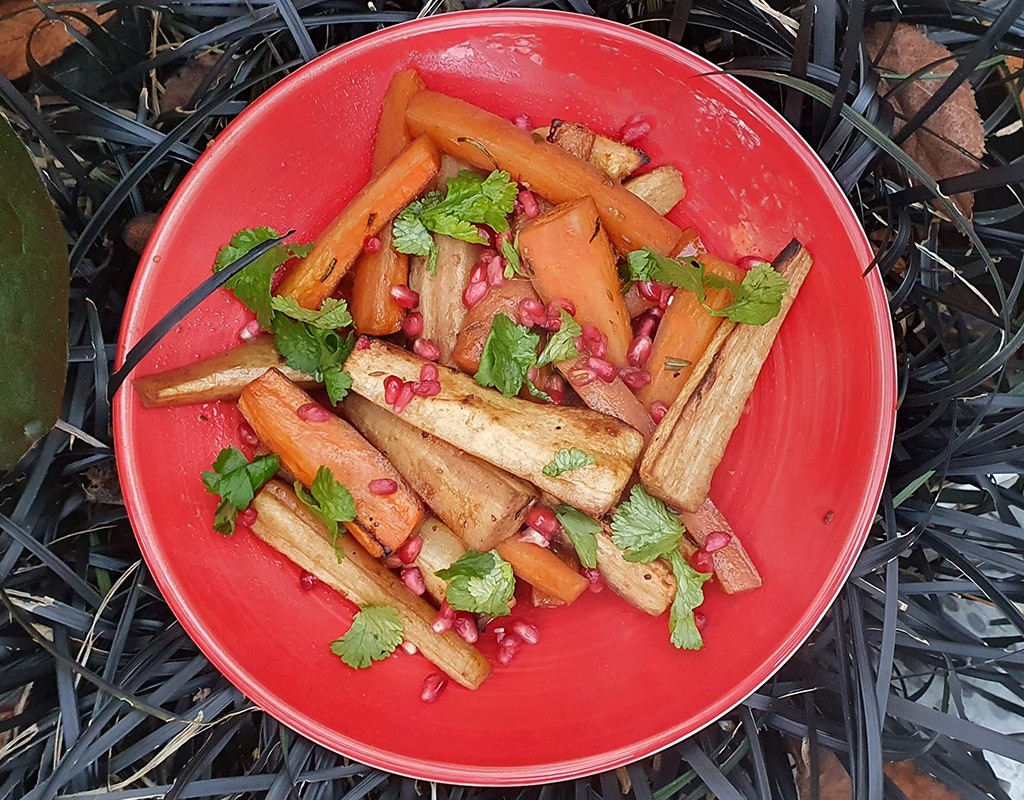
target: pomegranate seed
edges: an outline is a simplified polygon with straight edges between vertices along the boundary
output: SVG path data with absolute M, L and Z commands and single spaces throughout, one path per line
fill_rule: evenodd
M 419 303 L 419 294 L 403 283 L 398 285 L 393 285 L 390 289 L 389 294 L 394 301 L 400 306 L 407 309 L 415 308 Z
M 546 329 L 554 332 L 560 330 L 562 323 L 561 318 L 556 309 L 554 316 L 550 313 L 551 309 L 549 307 L 549 312 L 544 320 L 541 324 Z
M 620 140 L 626 144 L 633 144 L 648 135 L 652 129 L 650 123 L 645 120 L 642 116 L 637 115 L 629 120 L 620 131 Z
M 500 645 L 503 640 L 507 634 L 505 627 L 495 627 L 494 631 L 496 638 L 497 643 Z
M 437 380 L 427 380 L 425 381 L 419 381 L 412 383 L 412 391 L 414 395 L 422 397 L 429 397 L 438 395 L 441 391 L 441 383 Z
M 472 284 L 486 281 L 487 275 L 487 262 L 482 261 L 474 266 L 469 275 L 469 283 Z
M 597 379 L 597 375 L 591 370 L 583 368 L 573 368 L 567 373 L 567 377 L 571 385 L 578 387 L 583 387 L 592 383 Z
M 561 531 L 562 527 L 555 514 L 551 509 L 543 506 L 533 506 L 525 515 L 526 524 L 535 529 L 550 539 Z
M 410 567 L 402 570 L 400 576 L 402 581 L 413 594 L 420 596 L 424 594 L 426 590 L 425 583 L 421 570 L 417 567 Z
M 420 697 L 423 702 L 430 704 L 436 702 L 444 690 L 448 683 L 448 679 L 440 673 L 433 673 L 428 675 L 424 682 Z
M 726 547 L 730 544 L 732 538 L 727 531 L 716 530 L 709 533 L 703 544 L 703 549 L 708 553 L 714 553 Z
M 521 129 L 529 131 L 532 129 L 530 118 L 526 112 L 519 114 L 513 118 L 513 123 Z
M 635 327 L 635 333 L 637 337 L 645 336 L 649 338 L 653 336 L 659 320 L 648 312 L 638 317 Z
M 454 623 L 455 616 L 455 612 L 446 601 L 442 601 L 439 611 L 432 625 L 432 629 L 436 634 L 441 634 L 451 629 Z
M 498 647 L 498 661 L 503 665 L 509 665 L 520 648 L 522 643 L 522 639 L 514 633 L 508 633 L 501 641 Z
M 402 642 L 401 647 L 407 654 L 411 655 L 416 655 L 419 651 L 418 647 L 413 643 L 407 640 Z
M 523 621 L 515 621 L 512 625 L 512 630 L 526 643 L 532 645 L 537 644 L 540 640 L 538 628 L 534 625 Z
M 652 377 L 650 373 L 645 370 L 641 370 L 630 367 L 620 371 L 619 375 L 622 381 L 631 389 L 635 391 L 651 383 Z
M 308 422 L 325 422 L 331 419 L 331 413 L 316 403 L 311 402 L 300 405 L 296 410 L 296 415 L 301 419 Z
M 694 611 L 694 621 L 698 631 L 703 632 L 707 629 L 708 623 L 706 615 L 702 612 L 698 611 Z
M 244 419 L 239 423 L 238 430 L 238 435 L 243 444 L 251 447 L 255 447 L 261 442 L 253 428 Z
M 304 591 L 310 591 L 317 585 L 318 581 L 315 575 L 304 570 L 301 573 L 299 578 L 300 586 Z
M 422 313 L 414 311 L 407 314 L 402 325 L 402 329 L 405 335 L 410 338 L 415 338 L 422 334 L 424 327 L 424 321 Z
M 531 527 L 527 527 L 519 534 L 518 539 L 521 542 L 536 545 L 545 548 L 549 548 L 550 544 L 550 540 L 538 531 Z
M 424 338 L 417 338 L 413 344 L 413 352 L 417 355 L 429 361 L 435 361 L 440 358 L 440 348 L 428 339 Z
M 370 481 L 368 487 L 371 494 L 381 496 L 391 495 L 397 492 L 398 488 L 397 482 L 389 478 L 378 478 Z
M 486 269 L 487 273 L 487 283 L 491 286 L 501 286 L 505 284 L 506 280 L 504 276 L 504 260 L 499 256 L 494 256 L 489 262 Z
M 663 287 L 663 291 L 658 303 L 658 308 L 664 313 L 672 299 L 674 291 L 671 287 Z
M 554 405 L 564 405 L 566 394 L 565 389 L 559 388 L 549 387 L 546 391 L 551 400 Z
M 389 405 L 393 405 L 397 400 L 404 383 L 400 378 L 394 375 L 389 375 L 384 380 L 384 396 L 385 402 Z
M 555 373 L 550 376 L 547 383 L 547 391 L 557 391 L 564 394 L 566 387 L 566 383 L 560 374 Z
M 403 412 L 415 395 L 412 382 L 404 382 L 395 401 L 392 405 L 394 413 L 399 414 Z
M 650 407 L 650 413 L 652 418 L 655 423 L 660 423 L 665 416 L 669 409 L 668 404 L 662 401 L 654 401 Z
M 465 612 L 460 612 L 456 614 L 453 625 L 456 632 L 463 640 L 470 644 L 475 643 L 479 637 L 479 630 L 473 616 Z
M 420 374 L 419 376 L 421 381 L 434 381 L 438 380 L 439 374 L 437 366 L 432 363 L 426 363 L 421 366 Z
M 583 325 L 582 332 L 582 337 L 583 341 L 590 353 L 600 359 L 603 359 L 607 351 L 608 339 L 595 325 L 591 324 Z
M 636 284 L 640 295 L 649 301 L 657 303 L 660 301 L 663 293 L 659 284 L 653 281 L 641 281 Z
M 710 574 L 714 572 L 714 560 L 712 554 L 702 549 L 693 554 L 692 564 L 697 571 Z
M 592 356 L 587 360 L 587 367 L 591 370 L 605 383 L 612 383 L 618 375 L 618 371 L 614 364 L 600 357 Z
M 539 300 L 532 298 L 526 298 L 520 301 L 518 308 L 520 323 L 527 327 L 534 327 L 543 323 L 547 319 L 545 307 Z
M 528 190 L 523 189 L 518 193 L 517 200 L 520 204 L 526 217 L 530 219 L 536 218 L 540 212 L 540 208 L 534 195 Z
M 764 259 L 757 256 L 750 255 L 740 258 L 737 264 L 741 269 L 748 270 L 752 269 L 763 264 L 769 263 Z
M 527 379 L 531 382 L 536 383 L 540 375 L 540 371 L 538 367 L 535 366 L 530 368 L 527 372 Z
M 663 316 L 665 312 L 665 307 L 657 306 L 652 308 L 647 312 L 651 317 L 657 321 L 660 321 Z
M 480 302 L 487 293 L 488 289 L 487 283 L 483 281 L 470 282 L 466 287 L 462 296 L 463 304 L 468 308 L 473 308 Z
M 568 314 L 574 317 L 576 314 L 576 306 L 569 298 L 560 297 L 552 300 L 549 306 L 549 315 L 551 312 L 551 308 L 556 308 L 556 317 L 557 315 L 557 308 L 561 308 Z
M 369 349 L 371 345 L 371 341 L 368 337 L 364 336 L 360 336 L 357 340 L 355 344 L 354 349 L 358 351 Z
M 490 228 L 479 224 L 476 228 L 477 235 L 486 241 L 487 245 L 490 245 L 494 243 L 493 233 Z
M 392 554 L 384 559 L 384 565 L 390 569 L 398 569 L 402 567 L 403 563 L 400 558 L 396 555 Z
M 239 331 L 238 335 L 241 340 L 248 341 L 256 337 L 260 331 L 260 326 L 257 320 L 253 319 L 246 323 Z
M 591 593 L 600 593 L 604 587 L 604 582 L 600 573 L 599 570 L 591 568 L 584 568 L 581 572 L 587 579 L 590 582 L 588 588 Z
M 640 368 L 646 363 L 650 356 L 653 346 L 653 342 L 649 335 L 639 335 L 634 338 L 627 353 L 627 361 L 634 367 Z
M 258 511 L 253 507 L 251 506 L 238 513 L 236 520 L 237 524 L 247 527 L 251 527 L 258 517 Z
M 411 564 L 415 562 L 423 548 L 424 540 L 419 536 L 412 536 L 405 541 L 398 549 L 395 554 L 403 564 Z
M 364 252 L 371 253 L 379 252 L 382 244 L 380 238 L 373 236 L 368 236 L 364 239 L 363 248 Z

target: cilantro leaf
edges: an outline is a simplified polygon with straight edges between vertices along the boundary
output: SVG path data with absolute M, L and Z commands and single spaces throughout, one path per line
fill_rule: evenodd
M 307 326 L 303 323 L 281 314 L 274 317 L 271 327 L 274 336 L 275 346 L 290 368 L 312 375 L 320 368 L 320 349 L 318 341 Z
M 401 617 L 396 609 L 389 606 L 379 606 L 367 605 L 356 614 L 349 629 L 344 636 L 331 643 L 331 651 L 338 656 L 349 666 L 356 669 L 368 668 L 373 662 L 385 659 L 397 649 L 404 637 L 404 628 Z
M 780 313 L 782 300 L 788 287 L 788 280 L 765 262 L 748 271 L 741 284 L 707 271 L 698 259 L 691 259 L 686 262 L 662 256 L 648 248 L 628 253 L 628 265 L 631 280 L 658 280 L 695 294 L 704 308 L 713 316 L 725 317 L 736 323 L 764 325 Z M 710 308 L 705 300 L 708 289 L 728 289 L 732 294 L 732 302 L 721 309 Z
M 354 323 L 349 311 L 346 301 L 330 297 L 325 299 L 319 310 L 307 309 L 299 305 L 293 297 L 279 296 L 274 296 L 271 300 L 273 311 L 281 313 L 292 319 L 309 324 L 316 328 L 327 330 L 349 327 Z
M 268 329 L 273 315 L 271 304 L 271 283 L 276 269 L 290 259 L 296 257 L 304 257 L 311 250 L 311 245 L 278 245 L 274 249 L 257 259 L 228 281 L 224 286 L 233 292 L 240 301 L 256 313 L 261 328 Z M 260 244 L 281 236 L 274 228 L 264 226 L 240 231 L 233 236 L 229 244 L 221 248 L 216 255 L 213 272 L 219 272 Z
M 405 254 L 421 256 L 427 256 L 435 246 L 433 239 L 430 232 L 410 205 L 399 214 L 394 223 L 392 244 L 397 251 Z
M 556 452 L 551 462 L 543 467 L 542 472 L 545 476 L 554 478 L 564 473 L 580 469 L 595 463 L 595 458 L 582 450 L 575 448 L 568 449 L 564 448 Z
M 560 312 L 562 323 L 558 331 L 553 333 L 537 361 L 537 366 L 541 367 L 545 365 L 570 359 L 579 356 L 579 351 L 575 342 L 576 338 L 582 335 L 581 326 L 565 310 L 560 308 Z
M 260 455 L 250 463 L 241 451 L 232 446 L 220 451 L 210 470 L 203 471 L 201 477 L 206 490 L 221 497 L 215 513 L 214 529 L 223 534 L 228 535 L 234 533 L 236 515 L 251 503 L 255 495 L 278 471 L 280 465 L 278 455 Z
M 337 405 L 346 397 L 352 386 L 352 378 L 349 372 L 336 365 L 332 365 L 323 369 L 323 377 L 326 391 L 332 404 Z
M 507 237 L 502 237 L 500 245 L 500 251 L 506 262 L 503 274 L 506 280 L 511 280 L 517 275 L 523 275 L 520 256 L 518 250 L 518 232 L 515 237 L 514 241 L 510 241 Z
M 331 402 L 335 405 L 346 396 L 351 386 L 351 377 L 341 368 L 354 346 L 354 337 L 351 333 L 343 338 L 332 329 L 326 329 L 293 319 L 284 312 L 276 315 L 272 323 L 276 348 L 291 368 L 312 375 L 315 380 L 324 382 Z M 341 312 L 339 307 L 332 306 L 325 313 L 339 317 Z
M 354 521 L 357 514 L 354 500 L 348 489 L 336 480 L 331 470 L 325 466 L 320 466 L 310 486 L 308 493 L 299 481 L 294 484 L 295 492 L 300 498 L 326 526 L 332 537 L 332 541 L 336 540 L 339 534 L 339 523 Z
M 453 609 L 484 614 L 490 617 L 500 617 L 510 613 L 510 602 L 514 594 L 515 582 L 511 566 L 494 551 L 482 552 L 469 550 L 449 567 L 435 573 L 437 577 L 447 582 L 446 600 Z
M 546 392 L 540 389 L 531 381 L 527 378 L 525 384 L 530 394 L 544 402 L 553 403 L 551 396 Z
M 513 397 L 520 392 L 529 370 L 535 365 L 540 337 L 525 327 L 517 324 L 506 314 L 498 314 L 493 319 L 492 326 L 481 355 L 480 364 L 474 379 L 482 386 L 495 387 L 506 397 Z
M 677 583 L 677 591 L 670 610 L 669 624 L 672 644 L 677 648 L 693 650 L 699 649 L 704 645 L 694 617 L 694 610 L 704 602 L 703 585 L 712 575 L 698 572 L 677 550 L 668 554 L 667 559 L 672 567 Z
M 563 504 L 556 507 L 554 511 L 566 534 L 576 551 L 582 565 L 587 568 L 594 569 L 597 565 L 597 541 L 596 536 L 601 530 L 601 524 L 571 506 Z
M 614 513 L 612 523 L 613 541 L 623 552 L 624 561 L 647 563 L 661 556 L 665 556 L 677 550 L 685 529 L 677 518 L 668 511 L 664 503 L 652 497 L 640 485 L 635 485 L 631 491 L 629 500 L 619 505 Z

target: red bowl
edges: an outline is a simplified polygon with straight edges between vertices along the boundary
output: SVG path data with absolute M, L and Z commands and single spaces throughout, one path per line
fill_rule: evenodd
M 423 779 L 470 784 L 513 785 L 573 778 L 626 764 L 690 735 L 742 701 L 787 661 L 827 610 L 856 560 L 879 499 L 893 434 L 896 398 L 893 340 L 885 294 L 877 274 L 861 277 L 872 253 L 853 211 L 825 167 L 784 120 L 747 89 L 698 57 L 646 33 L 589 17 L 541 11 L 479 11 L 445 15 L 388 28 L 327 54 L 275 86 L 220 135 L 184 180 L 154 233 L 132 290 L 119 343 L 121 355 L 180 298 L 207 276 L 216 250 L 239 228 L 267 224 L 311 239 L 365 183 L 382 95 L 394 71 L 415 65 L 429 85 L 509 117 L 527 111 L 538 123 L 556 117 L 585 121 L 600 131 L 615 132 L 633 113 L 642 112 L 654 128 L 643 144 L 654 164 L 675 163 L 684 173 L 690 194 L 671 216 L 698 229 L 710 249 L 727 258 L 775 255 L 794 235 L 807 245 L 816 263 L 767 363 L 714 482 L 712 496 L 730 519 L 765 577 L 763 589 L 733 598 L 708 585 L 706 647 L 699 653 L 677 651 L 669 644 L 666 618 L 651 619 L 607 592 L 585 595 L 569 609 L 535 610 L 521 602 L 514 614 L 537 624 L 543 638 L 473 692 L 452 686 L 434 706 L 417 699 L 430 664 L 404 653 L 359 673 L 344 666 L 327 648 L 346 629 L 353 608 L 323 585 L 304 593 L 296 567 L 248 533 L 224 539 L 211 530 L 214 502 L 198 478 L 222 447 L 238 443 L 239 414 L 232 402 L 161 410 L 144 410 L 129 382 L 116 399 L 115 431 L 118 462 L 129 514 L 147 563 L 172 609 L 207 657 L 258 705 L 305 736 L 367 764 Z M 249 314 L 225 292 L 218 292 L 170 334 L 141 366 L 140 374 L 183 364 L 230 348 Z M 482 650 L 494 659 L 494 636 L 486 635 Z

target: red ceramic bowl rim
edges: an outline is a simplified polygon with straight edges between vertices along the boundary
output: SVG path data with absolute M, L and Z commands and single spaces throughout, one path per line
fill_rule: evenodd
M 221 650 L 192 615 L 188 601 L 165 576 L 145 537 L 136 537 L 158 587 L 185 630 L 214 665 L 263 710 L 313 741 L 368 765 L 409 777 L 466 785 L 513 786 L 579 778 L 625 765 L 672 745 L 706 727 L 749 697 L 789 660 L 827 612 L 852 569 L 861 550 L 880 499 L 892 447 L 896 412 L 896 356 L 888 304 L 878 271 L 867 277 L 872 316 L 870 330 L 890 356 L 891 368 L 881 376 L 883 407 L 893 411 L 879 422 L 871 472 L 851 536 L 820 592 L 785 640 L 748 677 L 708 707 L 705 721 L 693 728 L 680 724 L 633 744 L 581 758 L 530 767 L 475 768 L 414 759 L 374 748 L 311 721 L 282 698 L 262 686 L 259 679 Z M 657 36 L 605 20 L 567 12 L 523 9 L 465 11 L 405 22 L 365 36 L 330 51 L 276 84 L 247 108 L 217 137 L 221 148 L 250 133 L 265 106 L 272 105 L 295 85 L 362 51 L 411 34 L 465 27 L 484 21 L 494 27 L 536 23 L 574 28 L 582 34 L 594 32 L 620 37 L 670 59 L 705 65 L 708 73 L 721 73 L 716 65 Z M 831 196 L 839 219 L 865 264 L 873 257 L 870 245 L 855 213 L 829 170 L 792 126 L 778 113 L 737 80 L 722 73 L 718 78 L 746 103 L 746 110 L 760 115 L 801 158 Z M 114 404 L 115 451 L 130 522 L 136 531 L 151 529 L 154 521 L 140 516 L 141 498 L 138 486 L 129 479 L 135 472 L 132 449 L 116 432 L 129 421 L 131 392 L 121 391 Z M 162 215 L 150 240 L 156 242 L 177 210 L 189 205 L 211 153 L 207 150 L 188 173 Z M 136 342 L 140 333 L 135 316 L 141 297 L 146 294 L 150 269 L 143 269 L 131 288 L 118 344 L 117 364 L 122 363 L 128 341 Z M 139 263 L 152 264 L 149 247 Z

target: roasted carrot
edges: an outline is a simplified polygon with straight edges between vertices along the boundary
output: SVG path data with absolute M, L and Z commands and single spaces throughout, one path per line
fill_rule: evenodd
M 529 279 L 518 278 L 508 281 L 500 286 L 492 287 L 480 302 L 466 312 L 452 355 L 452 360 L 459 369 L 470 374 L 475 374 L 479 366 L 481 355 L 495 316 L 502 313 L 506 314 L 516 322 L 519 318 L 519 304 L 525 299 L 539 299 Z
M 350 491 L 355 501 L 357 518 L 346 526 L 369 552 L 378 556 L 389 553 L 399 547 L 423 519 L 424 511 L 419 499 L 390 462 L 345 421 L 333 415 L 323 422 L 303 419 L 297 412 L 300 407 L 313 403 L 312 398 L 277 371 L 270 370 L 243 390 L 238 407 L 264 444 L 279 455 L 282 464 L 308 489 L 321 465 L 329 468 L 336 479 Z M 373 494 L 369 487 L 370 481 L 387 477 L 396 482 L 397 490 L 389 495 Z
M 279 289 L 279 294 L 293 297 L 305 308 L 318 308 L 326 297 L 330 296 L 363 249 L 366 238 L 378 235 L 402 209 L 426 188 L 437 174 L 440 158 L 436 148 L 428 139 L 422 137 L 415 141 L 365 186 L 363 190 L 345 207 L 318 238 L 310 254 L 296 265 L 284 279 Z
M 713 558 L 716 577 L 726 593 L 733 594 L 757 588 L 762 584 L 761 576 L 728 521 L 710 498 L 706 498 L 702 505 L 694 512 L 681 512 L 679 516 L 689 534 L 699 545 L 703 545 L 708 536 L 713 532 L 718 531 L 728 534 L 731 538 L 729 544 L 713 553 Z
M 654 433 L 655 425 L 650 415 L 633 393 L 618 377 L 611 384 L 598 380 L 585 384 L 578 380 L 573 381 L 573 361 L 567 361 L 557 365 L 559 370 L 588 407 L 594 410 L 620 420 L 636 430 L 644 437 L 644 441 L 648 442 Z
M 133 384 L 144 405 L 151 408 L 236 399 L 247 385 L 271 368 L 276 368 L 292 381 L 303 386 L 316 386 L 313 377 L 288 367 L 279 354 L 270 336 L 259 336 L 230 350 L 207 359 L 177 368 L 134 379 Z
M 677 290 L 659 325 L 647 367 L 652 376 L 652 382 L 638 391 L 637 396 L 647 407 L 656 400 L 671 405 L 691 374 L 693 366 L 703 354 L 723 319 L 710 314 L 701 305 L 693 293 Z M 707 253 L 702 253 L 698 258 L 708 271 L 734 281 L 742 281 L 745 273 L 739 268 Z M 707 292 L 707 304 L 716 309 L 721 309 L 732 301 L 732 294 L 726 289 L 716 289 Z
M 603 173 L 555 145 L 499 117 L 463 101 L 433 91 L 423 91 L 414 96 L 408 105 L 407 117 L 411 131 L 416 135 L 428 134 L 441 149 L 481 169 L 490 170 L 496 165 L 527 185 L 537 194 L 558 204 L 586 196 L 593 197 L 609 236 L 621 253 L 648 246 L 662 254 L 669 255 L 681 237 L 682 231 L 657 213 L 642 200 L 617 184 L 609 184 Z
M 520 541 L 514 536 L 497 546 L 497 553 L 511 565 L 516 576 L 539 588 L 544 592 L 567 604 L 574 602 L 588 586 L 588 580 L 570 567 L 556 555 L 548 550 L 535 544 Z
M 591 197 L 584 197 L 556 207 L 523 226 L 519 235 L 519 247 L 525 271 L 529 274 L 540 297 L 546 304 L 558 298 L 569 298 L 576 307 L 575 319 L 582 325 L 593 324 L 608 338 L 607 359 L 620 367 L 625 366 L 626 353 L 631 340 L 630 320 L 620 288 L 614 255 L 600 220 L 597 207 Z
M 385 225 L 377 236 L 380 243 L 377 251 L 361 253 L 353 269 L 353 288 L 349 305 L 357 331 L 371 335 L 385 335 L 397 332 L 400 328 L 405 315 L 405 309 L 397 304 L 389 293 L 392 286 L 406 284 L 408 277 L 408 256 L 393 249 L 391 225 Z M 413 142 L 405 123 L 405 112 L 409 99 L 425 86 L 416 70 L 405 70 L 395 75 L 384 97 L 372 163 L 373 174 L 378 175 Z

